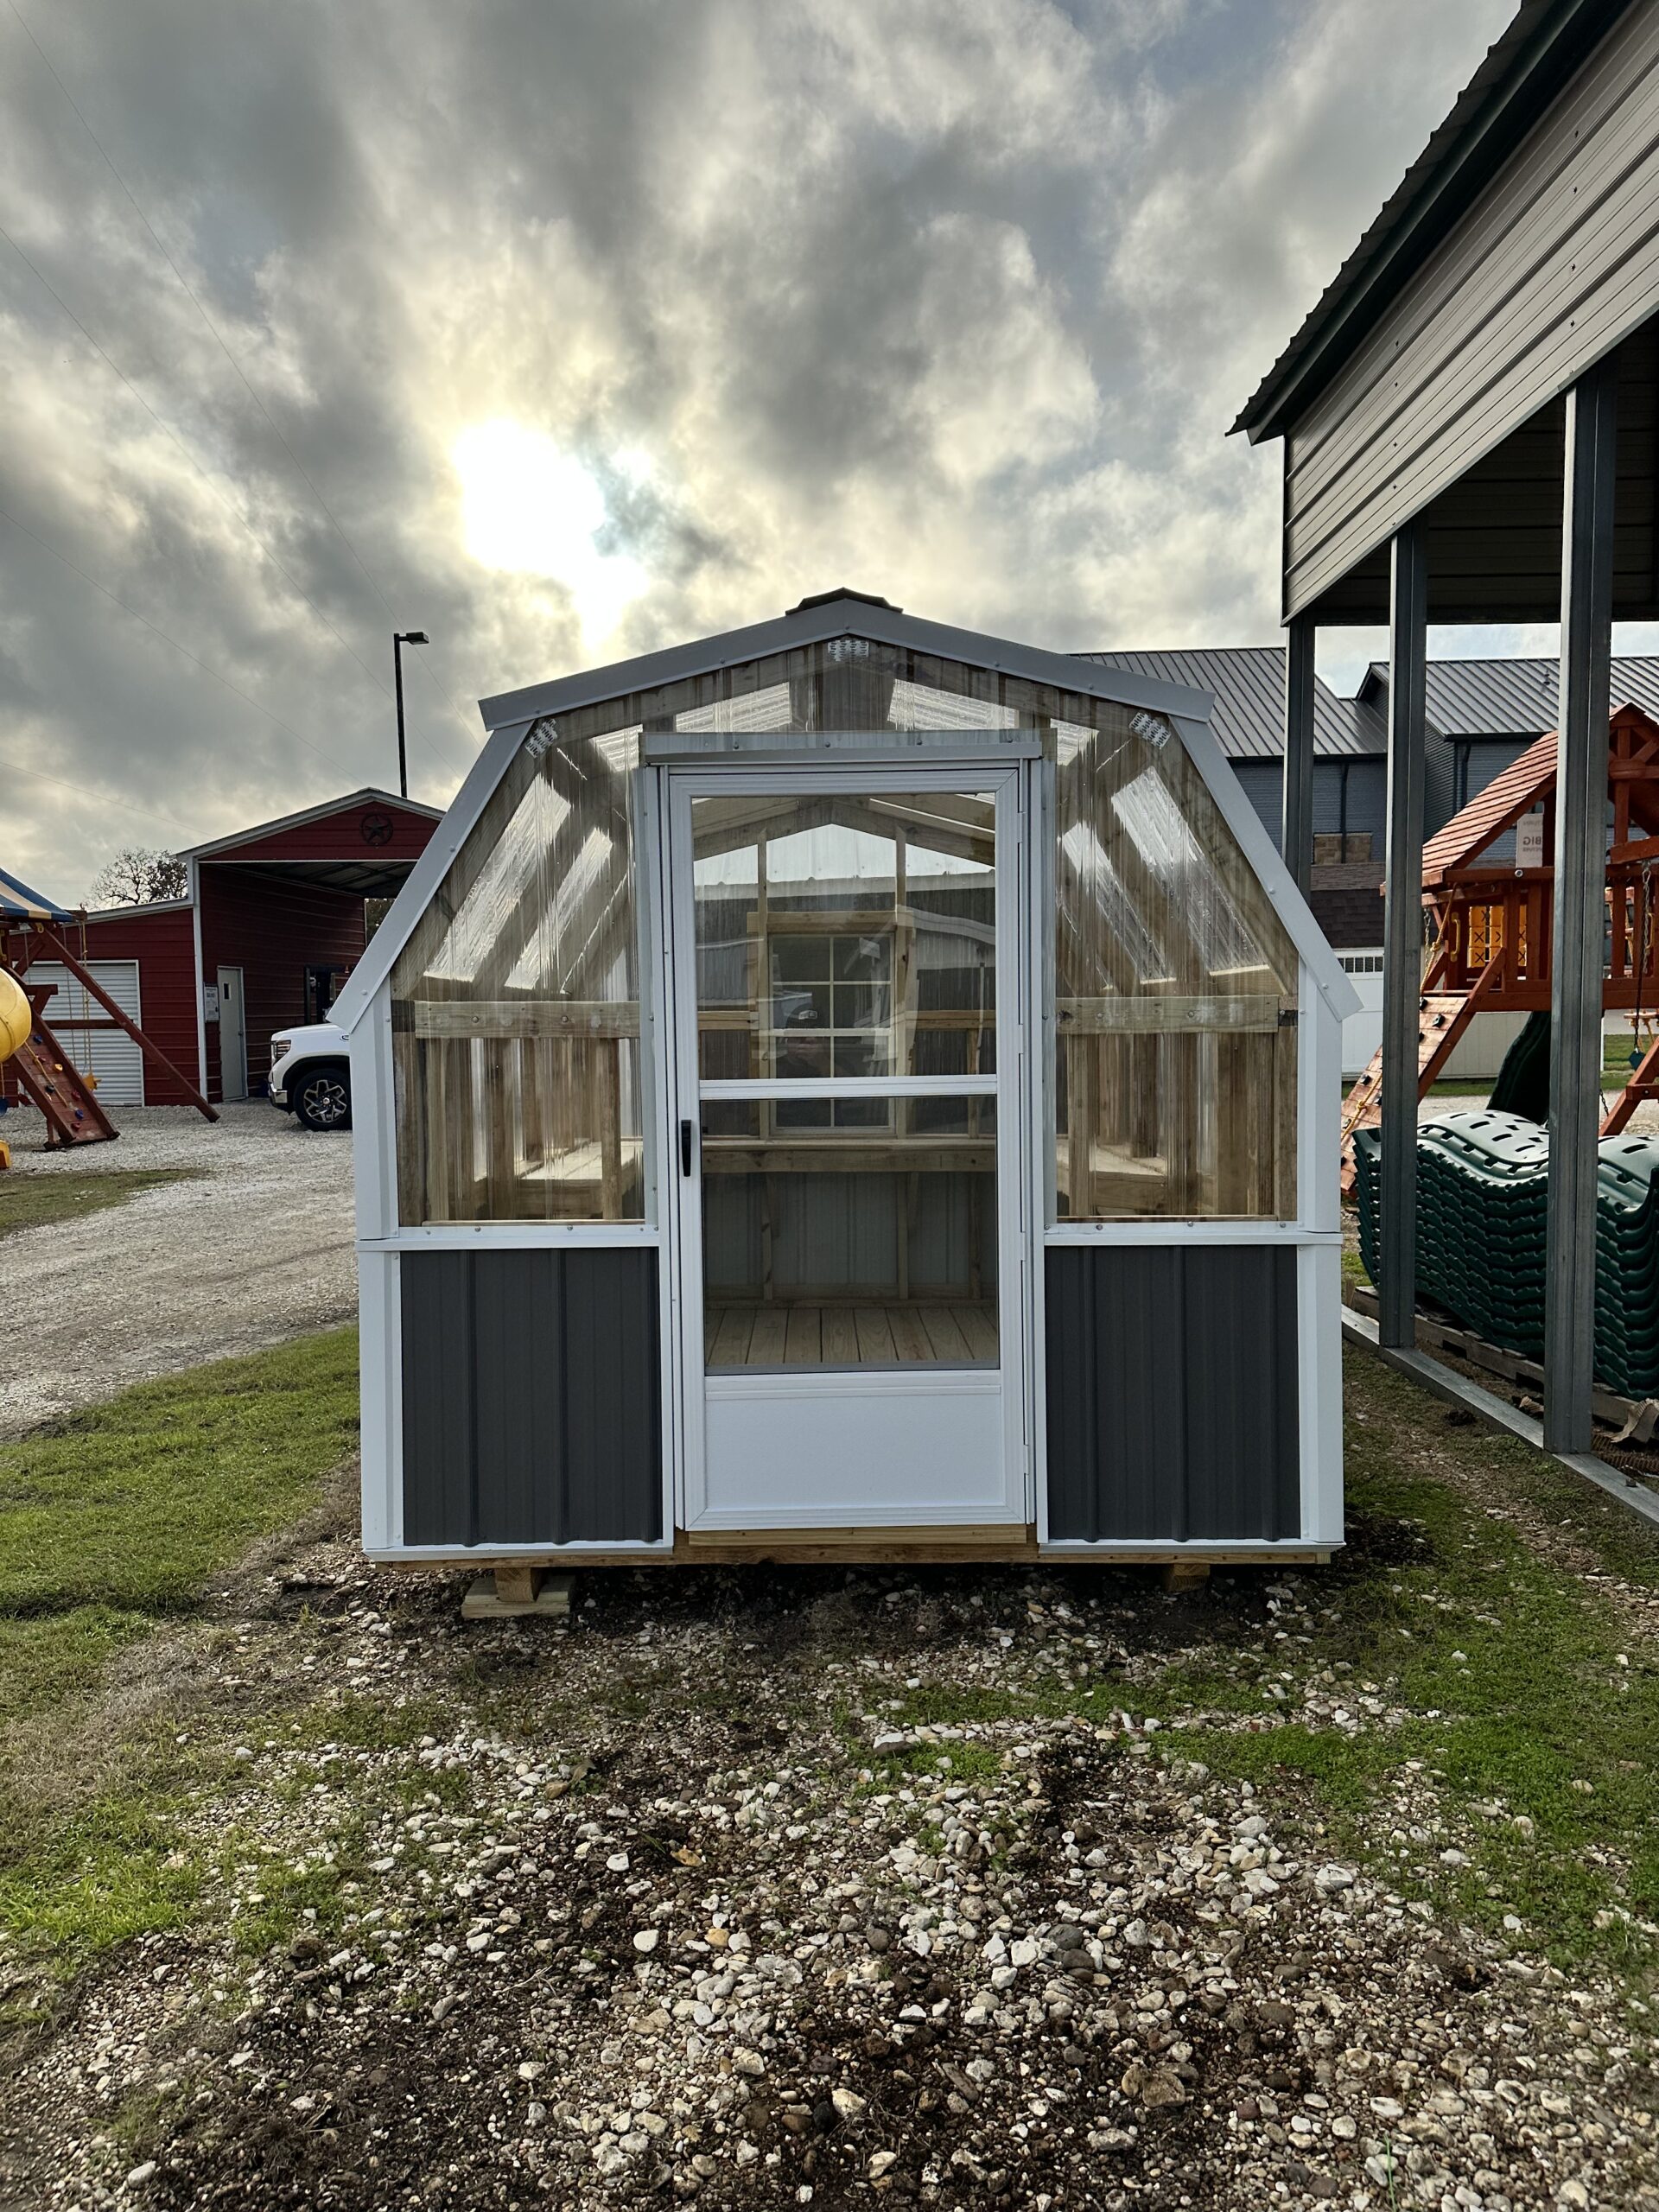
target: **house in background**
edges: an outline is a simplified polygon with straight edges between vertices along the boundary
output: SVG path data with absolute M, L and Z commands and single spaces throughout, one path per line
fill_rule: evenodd
M 1425 784 L 1425 836 L 1433 836 L 1541 736 L 1556 729 L 1559 720 L 1559 663 L 1554 658 L 1434 659 L 1427 664 Z M 1630 703 L 1659 715 L 1659 656 L 1625 656 L 1612 661 L 1611 695 L 1614 708 Z M 1374 662 L 1361 683 L 1356 702 L 1371 709 L 1380 724 L 1387 720 L 1388 664 Z

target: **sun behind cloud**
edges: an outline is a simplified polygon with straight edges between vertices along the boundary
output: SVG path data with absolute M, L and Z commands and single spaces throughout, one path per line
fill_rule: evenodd
M 603 489 L 591 470 L 546 433 L 506 417 L 468 426 L 451 447 L 451 460 L 461 482 L 465 543 L 469 556 L 481 566 L 501 572 L 549 579 L 565 587 L 582 626 L 587 647 L 596 648 L 611 634 L 626 607 L 645 590 L 651 579 L 642 564 L 628 554 L 602 550 L 598 541 L 611 520 Z

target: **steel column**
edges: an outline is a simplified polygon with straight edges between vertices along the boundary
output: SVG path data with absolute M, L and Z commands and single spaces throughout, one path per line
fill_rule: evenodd
M 1303 897 L 1309 895 L 1313 855 L 1313 773 L 1315 726 L 1315 626 L 1307 615 L 1297 615 L 1287 625 L 1285 733 L 1281 821 L 1281 853 Z
M 1387 867 L 1385 894 L 1381 1141 L 1379 1341 L 1387 1347 L 1414 1345 L 1417 1084 L 1422 937 L 1421 890 L 1425 757 L 1427 625 L 1427 541 L 1421 520 L 1414 518 L 1392 539 L 1388 741 Z
M 1592 1446 L 1597 1163 L 1601 1077 L 1613 547 L 1617 367 L 1610 355 L 1586 373 L 1567 394 L 1564 484 L 1561 643 L 1556 795 L 1550 1084 L 1551 1124 L 1546 1266 L 1544 1442 L 1553 1452 L 1586 1452 Z

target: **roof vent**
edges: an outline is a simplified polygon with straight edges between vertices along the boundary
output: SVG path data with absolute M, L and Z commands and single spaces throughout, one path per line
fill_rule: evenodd
M 849 601 L 897 613 L 904 611 L 885 598 L 844 587 L 804 598 L 794 607 L 785 611 L 786 614 L 794 614 L 842 601 Z

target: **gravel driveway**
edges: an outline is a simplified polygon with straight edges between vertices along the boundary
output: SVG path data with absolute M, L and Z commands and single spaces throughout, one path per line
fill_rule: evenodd
M 225 1107 L 216 1125 L 186 1108 L 114 1109 L 122 1135 L 117 1143 L 50 1154 L 41 1148 L 40 1122 L 33 1113 L 7 1116 L 14 1177 L 175 1167 L 197 1171 L 201 1178 L 158 1187 L 86 1217 L 18 1231 L 0 1244 L 0 1272 L 6 1284 L 4 1355 L 0 1363 L 0 1435 L 12 1434 L 141 1381 L 353 1317 L 356 1306 L 350 1138 L 308 1134 L 262 1100 Z

